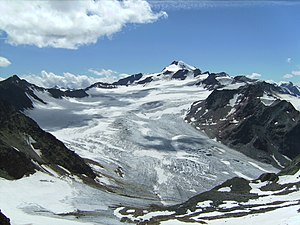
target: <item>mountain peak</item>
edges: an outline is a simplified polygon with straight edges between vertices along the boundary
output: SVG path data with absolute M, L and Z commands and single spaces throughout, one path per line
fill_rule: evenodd
M 175 64 L 173 65 L 177 65 L 180 64 L 178 63 L 182 61 L 178 61 L 174 60 L 170 65 Z
M 190 65 L 182 61 L 173 61 L 169 66 L 165 67 L 163 71 L 176 72 L 176 71 L 185 69 L 186 70 L 192 71 L 196 69 L 196 67 Z
M 179 60 L 180 61 L 173 61 L 171 64 L 171 65 L 175 65 L 183 69 L 194 70 L 197 68 L 188 64 L 183 61 Z
M 295 85 L 290 81 L 291 82 L 285 82 L 280 84 L 280 86 L 286 93 L 296 96 L 300 96 L 300 90 L 299 86 Z
M 16 75 L 14 75 L 6 79 L 8 81 L 12 83 L 17 83 L 22 80 Z

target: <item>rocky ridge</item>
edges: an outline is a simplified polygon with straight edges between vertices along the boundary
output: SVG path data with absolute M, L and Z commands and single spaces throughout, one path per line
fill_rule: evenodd
M 52 135 L 42 130 L 35 121 L 20 112 L 20 110 L 32 107 L 32 103 L 28 95 L 43 104 L 47 104 L 43 100 L 39 98 L 34 94 L 34 90 L 44 91 L 45 90 L 19 79 L 16 75 L 4 81 L 0 82 L 0 156 L 0 176 L 9 179 L 19 179 L 25 176 L 33 173 L 38 170 L 54 175 L 58 175 L 77 176 L 86 181 L 93 182 L 95 175 L 90 167 L 75 153 L 66 148 L 64 144 L 58 140 Z
M 0 209 L 0 224 L 3 225 L 10 225 L 10 221 L 1 211 Z
M 235 89 L 217 89 L 212 92 L 206 100 L 194 103 L 191 107 L 186 117 L 186 121 L 198 129 L 205 131 L 210 138 L 215 138 L 225 144 L 251 157 L 274 165 L 282 168 L 288 164 L 290 160 L 296 157 L 300 152 L 300 143 L 297 137 L 300 131 L 300 114 L 291 103 L 278 97 L 282 92 L 281 88 L 272 84 L 259 81 L 257 82 L 248 84 Z

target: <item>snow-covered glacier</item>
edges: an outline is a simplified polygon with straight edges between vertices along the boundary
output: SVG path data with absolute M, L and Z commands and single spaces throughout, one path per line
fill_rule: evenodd
M 35 91 L 35 95 L 48 104 L 42 103 L 33 99 L 34 105 L 33 109 L 24 112 L 33 119 L 45 130 L 51 133 L 68 147 L 85 159 L 97 175 L 96 181 L 104 187 L 102 189 L 90 187 L 75 179 L 61 178 L 41 173 L 35 174 L 17 181 L 0 181 L 2 190 L 12 195 L 15 187 L 23 186 L 30 190 L 41 185 L 41 192 L 36 192 L 34 196 L 25 194 L 15 195 L 11 204 L 4 204 L 8 199 L 8 195 L 0 197 L 0 207 L 11 219 L 13 223 L 18 224 L 30 223 L 35 224 L 53 224 L 53 220 L 58 224 L 116 224 L 120 223 L 118 218 L 113 215 L 114 208 L 124 206 L 145 207 L 152 204 L 165 205 L 180 203 L 197 194 L 208 190 L 230 178 L 238 176 L 248 179 L 253 179 L 265 172 L 275 172 L 279 171 L 270 165 L 258 162 L 207 137 L 204 133 L 185 122 L 184 118 L 192 103 L 206 98 L 211 92 L 199 86 L 188 84 L 196 82 L 195 78 L 188 78 L 183 80 L 173 80 L 156 81 L 143 85 L 132 85 L 109 89 L 93 87 L 88 90 L 89 97 L 79 98 L 64 97 L 59 99 L 54 98 L 46 91 Z M 62 192 L 59 198 L 50 198 L 58 192 Z M 19 214 L 11 213 L 17 209 Z M 43 193 L 49 193 L 46 198 Z M 56 201 L 58 209 L 54 207 Z

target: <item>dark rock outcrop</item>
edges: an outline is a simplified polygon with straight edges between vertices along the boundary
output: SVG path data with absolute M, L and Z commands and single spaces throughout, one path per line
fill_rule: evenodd
M 176 79 L 185 80 L 187 76 L 187 75 L 189 72 L 189 70 L 185 69 L 181 69 L 183 70 L 179 70 L 172 75 L 172 79 Z
M 197 68 L 198 69 L 196 69 L 193 71 L 194 75 L 194 77 L 198 77 L 197 76 L 202 74 L 201 70 Z
M 3 225 L 10 225 L 10 221 L 1 211 L 0 209 L 0 224 Z
M 153 81 L 153 78 L 152 77 L 148 77 L 144 79 L 137 82 L 137 84 L 145 84 L 149 83 Z
M 59 89 L 55 88 L 46 89 L 46 88 L 39 87 L 26 81 L 26 80 L 21 79 L 16 75 L 12 76 L 7 79 L 0 82 L 0 100 L 4 101 L 13 106 L 15 110 L 22 111 L 26 109 L 30 109 L 33 108 L 33 104 L 32 100 L 38 101 L 43 104 L 48 104 L 44 100 L 38 97 L 35 93 L 35 91 L 42 92 L 48 92 L 52 97 L 56 98 L 69 97 L 78 98 L 82 98 L 88 96 L 84 89 L 74 90 L 69 90 L 63 91 Z
M 300 88 L 292 83 L 293 82 L 288 82 L 290 83 L 282 83 L 280 86 L 283 90 L 285 93 L 290 94 L 296 96 L 300 96 Z
M 92 170 L 84 161 L 84 160 L 75 153 L 66 148 L 64 144 L 58 140 L 52 135 L 42 130 L 35 121 L 16 110 L 7 102 L 0 100 L 0 176 L 9 179 L 18 179 L 26 175 L 33 174 L 36 170 L 47 171 L 47 167 L 62 175 L 72 173 L 68 175 L 76 175 L 86 180 L 92 180 L 96 177 Z
M 59 89 L 51 88 L 46 90 L 51 94 L 52 97 L 57 98 L 67 97 L 76 98 L 81 98 L 86 97 L 89 95 L 85 92 L 86 91 L 82 89 L 74 90 L 69 90 L 63 91 Z
M 252 83 L 256 81 L 258 81 L 253 79 L 252 79 L 245 76 L 235 76 L 233 79 L 233 83 L 243 82 L 246 83 Z
M 208 77 L 202 81 L 196 84 L 199 85 L 203 85 L 206 89 L 211 90 L 212 90 L 223 87 L 225 86 L 218 80 L 221 78 L 230 78 L 230 76 L 224 72 L 216 73 L 212 73 L 206 72 L 203 74 L 208 74 Z
M 33 90 L 36 90 L 43 91 L 43 88 L 38 87 L 35 85 L 31 84 L 24 80 L 22 80 L 17 76 L 15 75 L 5 80 L 0 82 L 0 100 L 4 101 L 8 103 L 13 106 L 17 110 L 22 110 L 26 109 L 33 108 L 33 104 L 31 100 L 28 96 L 30 96 L 34 99 L 44 104 L 46 104 L 44 101 L 35 95 Z
M 86 91 L 92 88 L 96 88 L 111 89 L 116 88 L 117 86 L 112 84 L 100 82 L 96 82 L 98 83 L 95 83 L 92 85 L 86 88 L 85 91 Z
M 300 152 L 300 139 L 298 138 L 300 134 L 300 113 L 288 102 L 284 100 L 276 99 L 276 93 L 281 93 L 281 89 L 277 86 L 263 82 L 257 82 L 232 90 L 214 90 L 208 98 L 202 102 L 195 102 L 187 115 L 186 120 L 194 126 L 206 132 L 209 137 L 214 138 L 231 147 L 242 152 L 251 157 L 267 163 L 271 163 L 278 167 L 287 165 L 289 161 L 284 155 L 292 159 L 296 157 Z
M 137 73 L 139 74 L 135 74 L 128 77 L 124 78 L 121 79 L 116 82 L 113 83 L 113 85 L 127 86 L 141 79 L 143 75 L 142 73 Z

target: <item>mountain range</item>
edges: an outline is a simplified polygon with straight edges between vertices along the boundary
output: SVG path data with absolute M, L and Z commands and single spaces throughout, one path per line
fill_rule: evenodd
M 5 196 L 0 196 L 0 210 L 16 224 L 30 223 L 35 224 L 50 224 L 54 223 L 69 224 L 121 224 L 129 222 L 144 224 L 172 224 L 188 222 L 206 223 L 211 221 L 216 223 L 222 219 L 232 222 L 232 218 L 242 218 L 251 215 L 260 215 L 286 209 L 294 209 L 299 202 L 299 161 L 300 145 L 298 137 L 300 133 L 300 97 L 299 87 L 290 83 L 275 84 L 242 76 L 232 77 L 224 72 L 216 73 L 204 72 L 181 61 L 174 61 L 160 72 L 151 74 L 135 74 L 109 84 L 100 82 L 79 90 L 67 90 L 39 87 L 24 80 L 15 75 L 0 82 L 0 182 L 0 192 L 11 193 L 21 187 L 35 188 L 39 186 L 41 192 L 51 187 L 53 198 L 57 200 L 51 205 L 51 199 L 37 199 L 32 193 L 25 197 L 21 195 L 12 200 Z M 65 191 L 59 198 L 53 197 L 60 186 L 65 186 Z M 0 220 L 7 221 L 1 214 Z

